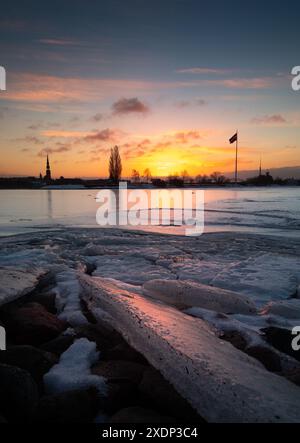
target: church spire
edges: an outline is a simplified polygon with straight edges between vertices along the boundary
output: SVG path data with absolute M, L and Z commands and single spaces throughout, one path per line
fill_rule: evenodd
M 49 158 L 47 153 L 46 169 L 46 173 L 45 177 L 46 181 L 51 181 L 51 172 Z
M 259 176 L 263 175 L 262 174 L 262 167 L 261 156 L 260 154 L 260 159 L 259 172 Z

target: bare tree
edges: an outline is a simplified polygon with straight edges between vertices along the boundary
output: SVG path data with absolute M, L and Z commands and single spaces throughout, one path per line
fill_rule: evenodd
M 195 179 L 196 183 L 205 184 L 207 184 L 211 182 L 212 180 L 208 176 L 204 174 L 205 175 L 197 175 Z
M 228 178 L 227 178 L 219 172 L 213 172 L 210 177 L 216 184 L 223 184 L 228 182 L 229 181 Z
M 181 173 L 181 177 L 184 183 L 189 182 L 191 179 L 189 174 L 187 170 L 183 170 Z
M 150 182 L 152 177 L 151 172 L 149 168 L 146 168 L 144 171 L 143 176 L 145 179 L 148 184 Z
M 118 146 L 114 146 L 111 150 L 109 162 L 109 177 L 112 181 L 117 182 L 120 180 L 121 176 L 122 168 L 122 164 Z
M 133 182 L 135 183 L 139 183 L 140 181 L 140 176 L 139 172 L 135 169 L 133 169 L 132 172 L 131 177 Z

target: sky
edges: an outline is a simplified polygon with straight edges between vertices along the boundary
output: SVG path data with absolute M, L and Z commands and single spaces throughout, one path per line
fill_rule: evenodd
M 0 65 L 6 69 L 7 91 L 0 91 L 0 175 L 38 175 L 45 172 L 45 157 L 49 154 L 53 177 L 107 177 L 110 148 L 119 145 L 123 166 L 123 177 L 130 176 L 133 168 L 142 173 L 148 167 L 153 176 L 165 176 L 187 170 L 190 175 L 209 174 L 217 170 L 227 174 L 234 169 L 235 147 L 227 141 L 239 129 L 239 169 L 257 171 L 261 155 L 263 169 L 268 169 L 300 165 L 300 93 L 291 89 L 291 68 L 300 64 L 299 46 L 300 38 L 300 5 L 298 1 L 258 1 L 146 0 L 51 1 L 16 1 L 1 5 L 0 26 Z

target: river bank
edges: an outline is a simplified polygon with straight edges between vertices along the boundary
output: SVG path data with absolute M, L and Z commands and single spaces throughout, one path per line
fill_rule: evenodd
M 0 239 L 0 270 L 1 274 L 0 319 L 7 332 L 7 351 L 0 351 L 2 380 L 11 380 L 10 384 L 2 384 L 0 412 L 8 421 L 79 421 L 131 422 L 272 421 L 298 421 L 300 372 L 299 354 L 291 348 L 291 330 L 300 320 L 299 280 L 300 249 L 297 240 L 231 233 L 206 234 L 196 239 L 116 230 L 78 229 L 62 229 L 57 231 L 29 233 Z M 11 415 L 11 398 L 21 404 L 20 395 L 27 405 L 23 410 L 31 411 L 28 417 Z M 10 392 L 14 379 L 24 380 L 18 388 Z

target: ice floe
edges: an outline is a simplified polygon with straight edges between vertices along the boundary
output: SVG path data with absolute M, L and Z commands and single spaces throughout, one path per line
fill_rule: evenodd
M 219 288 L 198 283 L 191 281 L 167 280 L 153 280 L 146 282 L 143 286 L 143 293 L 172 305 L 190 306 L 200 307 L 218 312 L 229 313 L 235 313 L 248 314 L 256 312 L 255 304 L 247 297 L 237 293 Z
M 230 344 L 219 339 L 206 322 L 186 315 L 173 308 L 125 291 L 121 293 L 118 287 L 104 279 L 90 277 L 80 273 L 79 278 L 86 296 L 86 301 L 97 318 L 96 308 L 109 312 L 112 325 L 125 336 L 129 343 L 146 356 L 150 363 L 156 367 L 196 409 L 206 420 L 216 422 L 298 422 L 300 418 L 300 388 L 285 379 L 265 370 L 260 363 L 236 349 Z
M 38 283 L 39 279 L 45 272 L 38 268 L 30 270 L 23 270 L 13 269 L 8 267 L 6 268 L 0 268 L 0 306 L 4 304 L 12 301 L 34 290 Z

